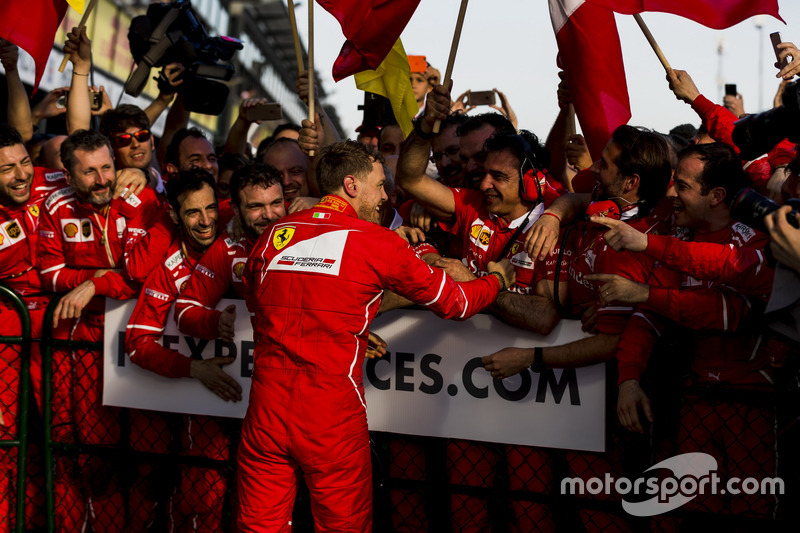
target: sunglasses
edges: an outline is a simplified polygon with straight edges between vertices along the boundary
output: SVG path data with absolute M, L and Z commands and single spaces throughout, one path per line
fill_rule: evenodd
M 134 138 L 140 143 L 142 143 L 150 140 L 151 134 L 149 130 L 140 130 L 133 133 L 125 133 L 113 137 L 112 142 L 115 148 L 120 148 L 129 146 Z

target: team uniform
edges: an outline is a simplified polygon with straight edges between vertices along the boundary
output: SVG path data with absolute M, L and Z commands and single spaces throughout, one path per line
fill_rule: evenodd
M 51 296 L 43 290 L 36 266 L 36 244 L 41 205 L 48 194 L 67 185 L 62 172 L 36 167 L 32 178 L 30 199 L 24 204 L 0 205 L 0 280 L 22 298 L 27 308 L 31 321 L 31 339 L 41 339 L 43 317 Z M 4 345 L 0 350 L 0 381 L 3 385 L 0 395 L 0 437 L 5 440 L 18 438 L 18 417 L 20 358 L 17 345 Z M 40 451 L 35 444 L 31 444 L 29 450 L 26 516 L 27 527 L 33 527 L 34 521 L 42 519 L 43 489 Z M 11 517 L 14 512 L 17 453 L 16 448 L 8 448 L 1 453 L 0 467 L 2 471 L 0 486 L 0 516 Z M 21 334 L 22 326 L 17 310 L 4 300 L 0 298 L 0 336 L 15 336 Z M 40 412 L 42 407 L 41 382 L 41 357 L 38 341 L 31 344 L 30 363 L 30 381 Z M 10 519 L 0 521 L 0 531 L 10 531 L 12 524 Z
M 456 283 L 442 271 L 434 271 L 421 261 L 404 241 L 383 227 L 358 219 L 355 211 L 344 199 L 328 195 L 313 208 L 283 218 L 260 237 L 245 267 L 246 300 L 253 317 L 255 348 L 250 400 L 239 449 L 239 531 L 289 531 L 298 468 L 304 473 L 312 498 L 312 511 L 318 531 L 370 531 L 372 507 L 371 462 L 362 377 L 362 361 L 366 351 L 369 324 L 379 308 L 383 288 L 426 305 L 443 318 L 467 318 L 492 303 L 500 286 L 494 275 L 465 283 Z
M 185 287 L 193 271 L 205 269 L 197 263 L 201 255 L 185 245 L 177 238 L 169 247 L 164 261 L 148 277 L 126 330 L 126 350 L 135 364 L 168 378 L 189 378 L 192 359 L 159 343 L 169 316 L 170 309 Z M 223 499 L 228 485 L 218 470 L 185 465 L 181 470 L 181 483 L 170 502 L 170 519 L 180 530 L 214 532 L 222 530 Z M 208 416 L 184 415 L 181 436 L 181 454 L 199 456 L 222 461 L 228 461 L 230 441 L 219 420 Z M 148 412 L 132 412 L 132 438 L 134 447 L 158 453 L 168 453 L 170 444 L 167 420 Z M 134 491 L 140 502 L 135 508 L 139 517 L 138 524 L 147 525 L 152 519 L 156 502 L 148 502 L 145 491 Z M 149 472 L 145 467 L 141 478 L 146 478 Z
M 231 236 L 230 231 L 222 233 L 201 258 L 199 264 L 204 268 L 196 270 L 189 280 L 185 289 L 177 300 L 175 313 L 179 330 L 194 337 L 212 340 L 219 337 L 218 325 L 221 311 L 216 310 L 216 306 L 225 295 L 231 292 L 240 298 L 244 298 L 243 272 L 249 255 L 255 243 L 254 240 L 245 235 L 237 239 Z
M 104 315 L 104 295 L 121 300 L 138 296 L 140 286 L 113 270 L 93 278 L 97 269 L 118 269 L 122 266 L 124 250 L 144 235 L 159 209 L 159 203 L 149 187 L 125 200 L 118 198 L 99 209 L 87 203 L 80 202 L 72 188 L 66 187 L 51 194 L 43 204 L 37 247 L 38 261 L 44 287 L 54 293 L 67 292 L 89 279 L 95 285 L 95 296 L 83 310 L 81 317 L 75 320 L 61 320 L 55 334 L 75 340 L 102 342 Z M 74 351 L 58 350 L 53 353 L 53 440 L 72 442 L 76 437 L 79 443 L 95 445 L 117 445 L 120 438 L 119 409 L 102 406 L 102 353 L 83 349 Z M 114 466 L 105 460 L 81 455 L 77 466 L 64 459 L 57 467 L 57 513 L 65 530 L 76 531 L 90 524 L 97 528 L 120 529 L 124 518 L 122 495 L 117 484 Z

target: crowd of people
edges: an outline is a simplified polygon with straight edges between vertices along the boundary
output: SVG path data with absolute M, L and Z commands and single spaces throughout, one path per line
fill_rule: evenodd
M 159 466 L 143 460 L 125 480 L 112 456 L 59 456 L 55 466 L 56 520 L 60 531 L 148 531 L 159 515 L 182 531 L 224 531 L 223 500 L 234 492 L 239 531 L 286 531 L 290 526 L 298 473 L 304 474 L 318 531 L 369 531 L 372 521 L 370 456 L 360 360 L 386 354 L 386 343 L 368 330 L 374 315 L 418 303 L 445 317 L 463 319 L 483 310 L 512 326 L 547 336 L 564 319 L 580 320 L 587 337 L 563 345 L 510 346 L 482 358 L 483 367 L 494 378 L 605 363 L 610 386 L 606 453 L 567 452 L 570 474 L 587 477 L 621 472 L 623 442 L 632 434 L 646 434 L 664 409 L 653 394 L 668 378 L 683 386 L 773 392 L 796 376 L 799 335 L 792 336 L 792 310 L 767 310 L 776 277 L 800 275 L 800 217 L 788 204 L 763 217 L 739 222 L 731 213 L 740 191 L 749 186 L 781 205 L 800 195 L 800 160 L 794 143 L 784 138 L 762 157 L 746 162 L 731 135 L 743 109 L 737 96 L 718 106 L 700 93 L 686 71 L 667 72 L 668 89 L 697 112 L 701 128 L 683 125 L 668 133 L 620 124 L 595 160 L 581 135 L 565 135 L 570 95 L 566 81 L 558 85 L 559 116 L 545 142 L 519 125 L 504 93 L 494 90 L 502 105 L 475 115 L 466 93 L 455 99 L 425 58 L 411 57 L 411 81 L 420 112 L 407 139 L 394 122 L 361 128 L 357 141 L 343 141 L 324 115 L 282 127 L 256 148 L 247 143 L 252 111 L 267 99 L 245 99 L 223 145 L 216 147 L 200 130 L 187 127 L 189 115 L 181 106 L 181 65 L 166 66 L 160 95 L 146 110 L 127 103 L 92 111 L 90 97 L 91 44 L 84 31 L 72 30 L 64 47 L 72 65 L 72 86 L 53 91 L 33 110 L 16 69 L 17 47 L 3 41 L 0 52 L 8 86 L 8 124 L 0 127 L 0 281 L 22 297 L 31 318 L 32 336 L 101 342 L 106 298 L 137 301 L 123 343 L 132 363 L 166 378 L 195 378 L 223 401 L 244 401 L 240 384 L 225 370 L 232 357 L 197 359 L 160 343 L 173 308 L 178 330 L 193 338 L 234 340 L 236 307 L 216 308 L 224 296 L 246 299 L 256 343 L 248 416 L 241 431 L 225 419 L 194 415 L 175 416 L 130 409 L 127 447 L 146 453 L 172 453 L 230 462 L 238 445 L 238 489 L 217 468 L 182 466 L 168 491 L 154 491 L 165 479 Z M 674 453 L 701 451 L 714 455 L 730 476 L 761 478 L 776 475 L 776 410 L 743 407 L 736 397 L 723 401 L 686 393 L 675 406 L 681 423 Z M 102 353 L 87 349 L 57 349 L 53 355 L 53 440 L 113 448 L 123 439 L 120 409 L 103 405 Z M 482 443 L 451 439 L 447 445 L 449 482 L 485 488 L 498 465 Z M 729 499 L 711 495 L 695 499 L 695 509 L 773 518 L 775 501 L 757 494 Z M 533 492 L 553 470 L 547 450 L 508 445 L 509 476 L 532 468 L 538 475 L 515 483 Z M 453 495 L 453 531 L 486 531 L 488 512 L 482 495 Z M 519 531 L 554 529 L 554 514 L 546 502 L 513 502 L 514 522 Z M 2 432 L 15 436 L 18 387 L 9 387 L 0 398 Z M 627 528 L 622 517 L 597 511 L 579 516 L 587 529 Z M 402 497 L 393 511 L 396 529 L 412 531 L 423 521 Z M 18 312 L 0 300 L 0 335 L 19 334 Z M 39 410 L 43 409 L 41 354 L 33 344 L 31 380 Z M 17 347 L 3 347 L 0 373 L 7 384 L 20 366 Z M 38 121 L 65 112 L 65 135 L 34 134 Z M 782 55 L 794 58 L 779 74 L 787 82 L 800 70 L 800 51 L 784 42 Z M 167 126 L 158 144 L 150 126 L 168 108 Z M 296 82 L 300 99 L 314 97 L 305 74 Z M 25 519 L 34 528 L 43 516 L 30 504 Z M 53 324 L 43 325 L 45 309 L 56 299 Z M 338 258 L 323 264 L 313 258 L 320 249 Z M 5 454 L 3 471 L 14 472 L 14 460 Z M 56 107 L 57 98 L 69 94 L 65 111 Z

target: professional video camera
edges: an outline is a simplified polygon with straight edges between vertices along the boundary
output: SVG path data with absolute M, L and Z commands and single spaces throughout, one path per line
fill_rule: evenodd
M 739 149 L 743 160 L 752 160 L 768 152 L 783 139 L 787 138 L 792 142 L 800 142 L 800 81 L 795 81 L 786 85 L 782 97 L 782 106 L 758 114 L 750 115 L 736 121 L 732 136 L 734 142 Z
M 184 94 L 184 106 L 186 110 L 211 115 L 219 115 L 224 108 L 229 90 L 227 86 L 214 80 L 230 81 L 234 73 L 234 68 L 230 61 L 236 51 L 244 48 L 240 40 L 229 37 L 210 37 L 195 15 L 188 0 L 179 0 L 168 4 L 154 3 L 149 6 L 146 14 L 133 19 L 128 34 L 132 55 L 137 64 L 136 69 L 125 84 L 125 91 L 132 96 L 139 96 L 147 83 L 151 67 L 161 67 L 174 62 L 183 64 L 186 69 L 182 76 L 184 80 L 181 89 Z
M 768 198 L 756 192 L 750 188 L 743 188 L 739 192 L 733 202 L 731 214 L 734 219 L 744 223 L 751 227 L 766 233 L 767 229 L 763 219 L 771 213 L 777 210 L 780 206 Z M 796 216 L 800 210 L 800 199 L 796 198 L 792 198 L 786 203 L 793 208 L 787 215 L 787 222 L 797 229 L 800 229 L 800 224 L 796 221 Z

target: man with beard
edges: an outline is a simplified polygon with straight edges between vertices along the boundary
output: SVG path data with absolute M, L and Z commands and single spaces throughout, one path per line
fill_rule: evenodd
M 289 530 L 298 474 L 306 477 L 317 531 L 361 532 L 371 530 L 372 508 L 371 459 L 360 362 L 367 349 L 367 333 L 385 287 L 448 318 L 466 318 L 488 306 L 514 276 L 508 262 L 489 264 L 489 275 L 470 282 L 457 283 L 440 270 L 430 269 L 401 238 L 379 225 L 381 204 L 386 201 L 382 156 L 354 140 L 326 145 L 318 155 L 317 179 L 324 196 L 313 209 L 287 216 L 261 235 L 245 267 L 247 306 L 252 313 L 255 346 L 252 388 L 239 451 L 239 531 L 282 531 Z
M 175 238 L 170 245 L 166 257 L 147 279 L 127 327 L 125 347 L 133 363 L 168 378 L 196 378 L 224 401 L 241 401 L 241 386 L 220 368 L 235 361 L 230 356 L 207 359 L 194 359 L 161 345 L 160 340 L 169 317 L 172 303 L 178 299 L 190 275 L 199 268 L 198 261 L 217 237 L 218 210 L 213 178 L 206 170 L 195 168 L 180 172 L 167 183 L 167 193 L 170 206 L 169 214 L 178 228 Z M 227 485 L 224 476 L 217 469 L 185 465 L 181 470 L 180 486 L 167 506 L 171 520 L 180 530 L 195 523 L 194 531 L 216 532 L 223 529 L 223 503 Z M 179 441 L 183 443 L 182 454 L 222 461 L 228 460 L 230 443 L 224 428 L 226 421 L 207 416 L 185 415 Z M 133 410 L 131 414 L 131 444 L 134 449 L 154 453 L 170 453 L 169 424 L 160 414 Z M 147 487 L 159 478 L 159 470 L 143 462 L 139 467 L 139 477 L 131 492 L 134 525 L 131 530 L 145 530 L 154 519 L 156 507 L 165 503 L 152 499 Z
M 180 331 L 197 338 L 231 340 L 234 336 L 235 306 L 231 305 L 222 311 L 216 310 L 216 306 L 225 294 L 233 292 L 238 298 L 244 298 L 243 271 L 254 244 L 267 227 L 286 215 L 280 174 L 271 166 L 259 163 L 252 163 L 234 172 L 231 182 L 232 205 L 235 215 L 228 227 L 198 262 L 203 267 L 195 270 L 176 304 L 177 325 Z
M 264 152 L 263 162 L 277 170 L 280 175 L 287 212 L 291 213 L 311 207 L 316 203 L 317 199 L 309 196 L 310 192 L 308 176 L 310 169 L 310 160 L 300 147 L 296 139 L 282 137 L 274 140 Z
M 44 203 L 38 234 L 37 256 L 44 287 L 56 293 L 69 291 L 59 302 L 54 311 L 55 334 L 75 340 L 102 342 L 105 302 L 103 296 L 119 299 L 133 298 L 139 294 L 139 286 L 124 276 L 120 269 L 125 249 L 146 233 L 159 208 L 155 193 L 148 187 L 125 198 L 113 198 L 114 185 L 131 174 L 144 181 L 144 174 L 138 169 L 115 170 L 111 145 L 107 138 L 96 131 L 79 130 L 68 137 L 61 146 L 61 155 L 70 187 L 54 191 Z M 102 352 L 57 350 L 53 355 L 54 381 L 53 413 L 54 439 L 91 445 L 117 445 L 121 437 L 118 409 L 102 405 Z M 124 501 L 116 474 L 117 466 L 106 460 L 81 454 L 77 459 L 83 473 L 71 472 L 69 460 L 58 465 L 56 480 L 57 518 L 66 530 L 121 528 L 124 520 Z M 94 483 L 100 477 L 109 483 Z
M 435 135 L 431 142 L 432 153 L 431 158 L 437 169 L 440 181 L 450 187 L 466 187 L 466 176 L 463 162 L 460 157 L 460 138 L 457 133 L 458 129 L 468 118 L 462 114 L 450 114 L 442 121 L 439 133 Z

